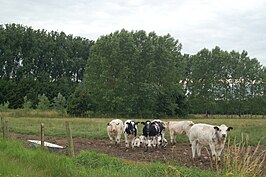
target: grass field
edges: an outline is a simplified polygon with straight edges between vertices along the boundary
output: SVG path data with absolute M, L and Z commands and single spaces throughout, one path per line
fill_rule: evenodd
M 10 130 L 17 133 L 26 134 L 31 134 L 38 135 L 40 132 L 40 124 L 44 122 L 45 128 L 45 135 L 52 136 L 65 136 L 66 132 L 65 127 L 65 122 L 69 121 L 71 124 L 73 135 L 74 137 L 97 138 L 107 138 L 106 125 L 113 118 L 88 118 L 58 117 L 54 117 L 50 113 L 48 117 L 38 116 L 31 115 L 30 117 L 26 116 L 13 116 L 9 114 L 4 117 L 9 123 Z M 260 118 L 252 118 L 254 119 L 246 118 L 230 118 L 232 119 L 224 118 L 210 117 L 208 119 L 204 118 L 188 118 L 185 120 L 191 120 L 195 123 L 206 123 L 210 124 L 217 125 L 225 124 L 234 128 L 231 132 L 228 133 L 229 138 L 233 141 L 236 137 L 237 142 L 241 141 L 243 137 L 247 138 L 250 145 L 256 146 L 260 142 L 261 145 L 266 145 L 266 119 Z M 187 142 L 188 138 L 184 135 L 182 135 L 177 137 L 177 142 Z M 181 119 L 162 119 L 166 121 L 173 120 L 183 120 Z M 144 121 L 149 119 L 133 119 L 139 121 Z M 142 125 L 139 126 L 140 134 L 142 129 Z M 166 138 L 169 139 L 169 135 L 166 132 Z
M 175 166 L 159 163 L 140 163 L 125 161 L 92 151 L 82 151 L 76 158 L 72 158 L 52 153 L 38 149 L 25 149 L 22 145 L 17 142 L 4 140 L 0 137 L 0 176 L 7 177 L 48 177 L 46 176 L 55 177 L 121 177 L 125 176 L 132 177 L 139 177 L 143 176 L 147 177 L 164 176 L 166 177 L 175 176 L 185 177 L 196 176 L 200 177 L 213 176 L 217 175 L 213 172 L 206 171 L 195 168 L 191 168 L 179 166 Z
M 173 166 L 168 164 L 156 163 L 140 163 L 125 161 L 102 154 L 91 151 L 82 151 L 76 158 L 72 158 L 39 150 L 26 149 L 16 142 L 3 140 L 0 136 L 0 176 L 77 176 L 115 176 L 119 177 L 125 174 L 128 176 L 212 176 L 230 176 L 230 174 L 238 174 L 238 171 L 225 173 L 220 173 L 201 170 L 193 167 L 189 168 L 182 166 Z M 45 135 L 50 136 L 66 136 L 65 123 L 67 121 L 71 122 L 72 132 L 74 137 L 98 138 L 108 138 L 106 131 L 106 124 L 113 118 L 80 118 L 68 117 L 51 112 L 43 114 L 39 112 L 35 113 L 29 112 L 25 113 L 21 112 L 17 113 L 0 113 L 1 117 L 8 121 L 10 129 L 13 132 L 24 134 L 29 134 L 40 135 L 40 124 L 44 122 L 45 128 Z M 211 116 L 208 118 L 188 118 L 185 120 L 191 120 L 195 123 L 206 123 L 216 125 L 225 124 L 234 128 L 229 134 L 229 140 L 236 140 L 236 143 L 243 142 L 243 137 L 248 137 L 248 143 L 256 147 L 259 141 L 261 145 L 266 146 L 266 119 L 261 118 L 239 118 L 231 119 Z M 188 138 L 184 135 L 178 137 L 177 142 L 187 142 Z M 162 119 L 166 121 L 173 120 L 183 120 L 181 119 Z M 149 119 L 133 119 L 139 121 L 144 121 Z M 169 141 L 169 135 L 167 132 L 166 137 Z M 139 127 L 141 133 L 142 126 Z

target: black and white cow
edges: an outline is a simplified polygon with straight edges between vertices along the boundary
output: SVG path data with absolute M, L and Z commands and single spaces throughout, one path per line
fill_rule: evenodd
M 134 147 L 134 143 L 135 139 L 137 136 L 138 131 L 137 126 L 139 122 L 137 122 L 130 120 L 126 120 L 124 124 L 124 134 L 126 146 L 126 148 L 129 148 L 129 144 L 131 144 L 132 150 Z
M 159 142 L 158 139 L 159 136 L 162 141 L 164 139 L 163 135 L 165 128 L 165 126 L 163 122 L 159 121 L 147 121 L 145 122 L 140 122 L 144 125 L 143 130 L 143 135 L 144 135 L 146 140 L 145 141 L 146 148 L 152 147 L 153 142 L 155 141 L 156 143 Z M 164 142 L 162 142 L 162 146 L 164 146 Z

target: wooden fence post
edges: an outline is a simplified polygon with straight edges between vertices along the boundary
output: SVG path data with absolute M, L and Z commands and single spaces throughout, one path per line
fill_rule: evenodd
M 41 148 L 44 148 L 44 134 L 45 130 L 44 127 L 44 123 L 41 123 Z
M 5 124 L 4 119 L 5 118 L 1 117 L 1 128 L 3 137 L 4 139 L 6 135 L 5 130 Z
M 72 133 L 70 125 L 68 121 L 65 122 L 67 135 L 68 150 L 68 155 L 72 157 L 76 156 L 75 155 L 74 152 L 74 148 L 72 136 Z
M 5 134 L 4 138 L 7 139 L 9 138 L 9 124 L 7 120 L 5 121 L 4 122 L 4 130 Z

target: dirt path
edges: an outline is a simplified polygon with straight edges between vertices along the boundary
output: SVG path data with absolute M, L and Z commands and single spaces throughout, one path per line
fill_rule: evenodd
M 174 146 L 168 145 L 164 148 L 158 148 L 151 150 L 153 151 L 144 152 L 144 148 L 126 149 L 123 141 L 119 144 L 115 144 L 111 143 L 108 139 L 99 139 L 77 138 L 73 138 L 74 144 L 75 153 L 78 154 L 82 150 L 93 150 L 112 156 L 120 158 L 124 160 L 136 161 L 143 162 L 161 162 L 163 163 L 174 162 L 178 164 L 184 165 L 188 167 L 195 166 L 199 168 L 208 170 L 211 169 L 211 165 L 206 148 L 202 148 L 202 157 L 192 160 L 191 149 L 188 143 L 179 143 Z M 30 143 L 26 140 L 33 139 L 38 140 L 39 138 L 38 136 L 30 135 L 12 134 L 12 138 L 22 140 L 25 145 L 29 147 Z M 66 147 L 67 142 L 65 137 L 52 137 L 46 136 L 44 140 L 53 143 Z M 263 165 L 263 174 L 266 174 L 266 159 Z M 64 149 L 58 152 L 66 154 L 66 148 L 65 147 Z M 261 151 L 266 151 L 266 147 L 262 147 Z M 212 168 L 215 169 L 215 167 Z

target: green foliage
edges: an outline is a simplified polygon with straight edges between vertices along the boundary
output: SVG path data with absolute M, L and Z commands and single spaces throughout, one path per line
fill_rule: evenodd
M 241 53 L 233 51 L 229 52 L 221 50 L 219 47 L 215 47 L 213 50 L 203 49 L 195 55 L 189 58 L 187 58 L 190 68 L 187 75 L 188 81 L 186 87 L 189 94 L 189 101 L 193 113 L 201 113 L 232 114 L 248 114 L 259 113 L 264 114 L 266 113 L 263 104 L 258 104 L 265 102 L 265 97 L 262 96 L 264 92 L 265 86 L 263 82 L 265 76 L 263 74 L 265 68 L 259 63 L 257 59 L 253 59 L 249 58 L 245 50 Z
M 52 101 L 59 93 L 65 96 L 66 100 L 71 101 L 68 105 L 68 113 L 75 115 L 83 115 L 88 114 L 110 116 L 154 117 L 177 116 L 183 116 L 189 113 L 220 114 L 237 114 L 241 116 L 245 114 L 266 114 L 266 95 L 266 68 L 261 65 L 256 58 L 250 58 L 247 52 L 224 51 L 217 47 L 211 50 L 205 49 L 200 50 L 196 55 L 181 54 L 181 43 L 169 35 L 159 36 L 153 32 L 147 33 L 143 30 L 129 32 L 123 29 L 99 38 L 96 42 L 84 38 L 67 35 L 63 32 L 37 30 L 18 24 L 0 25 L 0 105 L 9 102 L 8 107 L 13 109 L 27 107 L 32 103 L 32 109 L 38 105 L 38 95 L 44 94 Z M 75 91 L 79 83 L 85 84 L 86 91 L 82 91 L 89 97 L 88 103 L 79 97 L 81 91 Z M 25 95 L 29 103 L 25 106 Z
M 60 111 L 60 112 L 64 112 L 64 111 L 66 107 L 66 102 L 67 104 L 65 97 L 60 93 L 58 93 L 57 97 L 56 97 L 52 100 L 54 101 L 53 105 L 53 108 Z
M 7 102 L 5 102 L 2 104 L 0 104 L 0 109 L 1 111 L 5 111 L 8 110 L 9 104 L 8 100 Z
M 46 94 L 41 94 L 43 95 L 38 95 L 38 98 L 39 102 L 37 108 L 40 110 L 44 110 L 42 111 L 46 110 L 49 110 L 50 108 L 50 102 L 47 96 L 44 95 Z
M 93 111 L 95 106 L 94 102 L 92 101 L 90 93 L 89 94 L 88 90 L 84 89 L 84 87 L 82 84 L 78 86 L 73 94 L 69 97 L 68 102 L 67 109 L 67 113 L 72 115 L 79 116 L 85 116 L 85 113 L 89 111 Z
M 26 98 L 28 97 L 26 95 L 24 98 L 23 109 L 27 109 L 25 110 L 32 108 L 32 102 Z
M 89 48 L 94 42 L 80 37 L 74 37 L 71 35 L 66 35 L 65 33 L 56 31 L 48 32 L 45 30 L 34 30 L 30 27 L 26 27 L 18 24 L 8 24 L 4 25 L 0 25 L 0 79 L 0 104 L 9 101 L 10 103 L 10 108 L 19 108 L 23 107 L 24 100 L 22 99 L 26 96 L 33 103 L 33 107 L 38 104 L 38 94 L 45 94 L 51 101 L 58 93 L 67 96 L 74 92 L 77 83 L 82 81 L 84 69 L 89 55 Z
M 181 48 L 181 44 L 169 35 L 163 36 L 158 36 L 153 32 L 147 34 L 143 31 L 129 32 L 123 29 L 109 35 L 103 36 L 92 46 L 90 57 L 87 64 L 84 82 L 86 89 L 90 91 L 92 97 L 96 104 L 96 111 L 105 114 L 124 116 L 139 116 L 143 117 L 161 115 L 166 115 L 170 116 L 177 115 L 176 110 L 180 104 L 176 104 L 176 97 L 184 94 L 179 83 L 184 68 L 182 62 L 183 58 L 180 52 Z M 163 103 L 159 102 L 163 99 Z

